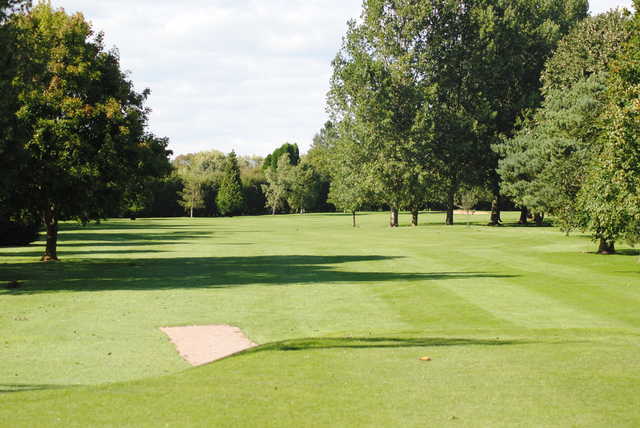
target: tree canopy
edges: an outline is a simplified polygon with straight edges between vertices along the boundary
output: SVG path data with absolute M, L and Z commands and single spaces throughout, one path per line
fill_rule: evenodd
M 43 260 L 56 260 L 57 224 L 62 219 L 77 219 L 84 222 L 115 214 L 124 202 L 126 194 L 138 191 L 148 177 L 162 175 L 168 173 L 167 142 L 146 132 L 148 109 L 143 105 L 150 91 L 135 93 L 132 83 L 120 69 L 118 52 L 104 50 L 102 34 L 95 34 L 81 14 L 69 16 L 62 10 L 55 10 L 44 2 L 24 13 L 11 15 L 9 23 L 16 29 L 12 42 L 14 58 L 11 81 L 12 106 L 17 110 L 8 113 L 12 118 L 2 137 L 4 149 L 3 157 L 20 161 L 11 165 L 12 204 L 40 216 L 47 228 L 47 246 Z

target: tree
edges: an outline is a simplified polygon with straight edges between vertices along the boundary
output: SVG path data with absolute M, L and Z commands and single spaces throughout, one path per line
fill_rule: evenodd
M 301 214 L 312 209 L 316 206 L 320 191 L 320 184 L 318 176 L 310 164 L 303 162 L 289 169 L 289 175 L 285 178 L 288 190 L 287 195 L 287 203 L 293 212 L 298 212 Z
M 216 204 L 219 212 L 223 215 L 236 215 L 241 213 L 245 207 L 245 201 L 237 158 L 235 152 L 232 151 L 227 158 L 220 187 L 216 199 Z
M 318 133 L 314 136 L 312 144 L 306 155 L 303 158 L 303 162 L 311 166 L 317 175 L 319 194 L 318 196 L 317 207 L 320 211 L 334 211 L 335 209 L 328 200 L 331 180 L 332 158 L 331 154 L 335 149 L 336 141 L 338 137 L 337 126 L 331 121 L 327 121 Z
M 329 193 L 329 202 L 333 204 L 340 210 L 350 213 L 352 216 L 352 224 L 355 229 L 356 225 L 356 213 L 372 200 L 373 196 L 367 185 L 368 178 L 365 171 L 361 167 L 364 162 L 365 157 L 362 151 L 364 147 L 348 136 L 347 132 L 343 131 L 343 136 L 336 140 L 329 163 L 331 166 L 331 181 Z
M 513 136 L 521 113 L 539 107 L 542 98 L 540 92 L 540 75 L 559 42 L 577 23 L 588 16 L 588 0 L 478 0 L 469 10 L 473 36 L 466 40 L 466 51 L 462 59 L 470 68 L 464 67 L 477 83 L 470 86 L 476 88 L 477 94 L 486 100 L 490 114 L 481 119 L 485 127 L 481 146 L 475 155 L 480 160 L 478 170 L 482 175 L 471 177 L 475 180 L 467 185 L 486 184 L 491 187 L 494 197 L 491 224 L 496 225 L 500 222 L 500 178 L 496 171 L 499 157 L 491 150 L 504 139 Z
M 333 72 L 329 102 L 334 120 L 346 124 L 357 137 L 353 140 L 364 147 L 358 152 L 367 154 L 360 167 L 367 176 L 371 191 L 389 206 L 391 211 L 390 227 L 398 227 L 398 210 L 407 203 L 407 196 L 422 189 L 409 189 L 406 185 L 418 181 L 406 180 L 427 167 L 430 133 L 424 131 L 432 125 L 424 118 L 431 118 L 429 112 L 431 88 L 423 83 L 423 79 L 414 67 L 417 57 L 416 51 L 421 32 L 417 22 L 423 15 L 423 6 L 418 2 L 407 1 L 393 2 L 382 0 L 368 0 L 363 3 L 362 23 L 350 22 L 342 47 L 333 62 Z
M 268 155 L 264 160 L 263 169 L 271 168 L 272 169 L 277 169 L 280 160 L 283 154 L 288 154 L 288 158 L 291 165 L 297 165 L 300 160 L 299 149 L 297 144 L 284 143 L 284 144 L 275 150 L 272 154 Z
M 28 172 L 20 170 L 19 165 L 25 164 L 24 153 L 16 143 L 17 121 L 16 112 L 18 108 L 18 97 L 12 82 L 16 72 L 16 29 L 14 23 L 9 20 L 10 16 L 24 10 L 29 6 L 29 2 L 18 0 L 0 0 L 0 172 L 0 221 L 4 224 L 14 224 L 13 228 L 21 228 L 20 223 L 32 225 L 40 223 L 32 215 L 17 205 L 16 200 L 15 186 L 21 175 Z
M 210 200 L 215 200 L 214 196 L 217 189 L 222 178 L 222 173 L 225 163 L 225 157 L 223 153 L 215 150 L 199 152 L 194 154 L 181 155 L 174 159 L 173 163 L 176 173 L 183 183 L 183 190 L 179 193 L 180 199 L 178 203 L 186 209 L 192 218 L 194 215 L 195 211 L 206 208 L 209 213 L 213 214 L 215 209 L 213 203 L 207 204 Z
M 13 190 L 24 197 L 14 202 L 42 218 L 47 230 L 47 243 L 43 260 L 57 260 L 58 222 L 65 219 L 77 219 L 84 222 L 105 217 L 121 207 L 127 192 L 137 188 L 148 177 L 165 173 L 156 169 L 158 165 L 168 166 L 166 141 L 149 135 L 145 132 L 148 110 L 143 106 L 149 91 L 135 93 L 133 86 L 120 69 L 117 51 L 104 51 L 102 34 L 95 35 L 81 14 L 69 16 L 62 10 L 53 10 L 49 4 L 41 3 L 27 13 L 12 15 L 9 23 L 15 27 L 15 74 L 11 82 L 18 101 L 17 119 L 10 131 L 17 143 L 7 151 L 23 157 L 20 179 Z
M 589 167 L 584 185 L 580 190 L 578 198 L 584 209 L 584 229 L 591 230 L 595 239 L 599 241 L 598 252 L 608 254 L 615 252 L 615 242 L 621 239 L 634 243 L 640 240 L 640 159 L 640 13 L 640 0 L 633 0 L 636 12 L 629 26 L 630 38 L 622 47 L 622 52 L 613 63 L 609 76 L 606 108 L 602 116 L 603 131 L 601 135 L 602 147 Z
M 613 11 L 583 21 L 559 43 L 559 47 L 547 64 L 543 76 L 542 94 L 545 98 L 541 108 L 532 113 L 515 136 L 496 148 L 503 158 L 499 164 L 498 173 L 502 179 L 501 187 L 504 194 L 511 196 L 519 205 L 530 207 L 541 221 L 541 212 L 553 214 L 563 230 L 584 229 L 589 220 L 584 215 L 583 200 L 578 197 L 585 182 L 590 166 L 603 148 L 601 118 L 607 106 L 608 76 L 610 66 L 629 36 L 628 19 L 621 11 Z
M 265 172 L 267 182 L 268 183 L 262 186 L 266 199 L 266 204 L 272 211 L 273 216 L 280 210 L 285 208 L 287 199 L 290 172 L 293 167 L 290 162 L 288 153 L 284 153 L 280 156 L 276 169 L 266 169 Z

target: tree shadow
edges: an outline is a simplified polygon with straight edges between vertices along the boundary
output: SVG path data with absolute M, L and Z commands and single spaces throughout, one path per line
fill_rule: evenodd
M 39 384 L 20 384 L 4 383 L 0 383 L 0 394 L 17 393 L 21 392 L 34 391 L 50 390 L 59 389 L 63 389 L 80 386 L 81 385 L 61 385 Z
M 457 338 L 424 337 L 412 338 L 384 337 L 345 337 L 343 338 L 309 338 L 288 340 L 270 343 L 250 349 L 242 353 L 251 353 L 267 351 L 299 351 L 319 349 L 340 349 L 395 348 L 428 347 L 471 346 L 498 346 L 531 344 L 531 341 L 517 340 L 483 339 Z
M 350 256 L 277 255 L 279 256 L 223 257 L 163 258 L 118 260 L 110 259 L 94 259 L 74 260 L 62 263 L 12 263 L 0 265 L 0 282 L 21 281 L 22 285 L 16 289 L 0 291 L 0 295 L 37 293 L 65 291 L 141 290 L 206 288 L 210 289 L 229 288 L 248 285 L 275 286 L 310 284 L 363 284 L 378 285 L 382 283 L 396 281 L 425 281 L 455 279 L 472 280 L 480 278 L 510 278 L 514 276 L 483 272 L 450 272 L 406 273 L 371 271 L 348 271 L 342 265 L 352 263 L 369 263 L 371 268 L 378 262 L 400 259 L 392 256 Z
M 600 253 L 596 251 L 589 251 L 584 253 L 586 254 L 600 256 L 612 257 L 619 256 L 631 256 L 635 257 L 640 256 L 640 250 L 636 249 L 616 249 L 615 253 L 607 254 Z
M 200 233 L 188 232 L 153 233 L 102 233 L 97 231 L 93 233 L 89 232 L 76 233 L 63 232 L 59 234 L 58 251 L 60 257 L 96 254 L 160 253 L 165 251 L 159 250 L 130 249 L 124 250 L 111 249 L 107 250 L 94 250 L 90 248 L 98 247 L 143 247 L 163 245 L 176 245 L 187 243 L 182 241 L 201 239 L 213 239 L 214 232 L 204 232 Z M 13 251 L 0 253 L 1 257 L 40 257 L 44 251 L 44 243 L 33 243 L 28 245 L 19 247 L 10 247 Z M 71 250 L 74 248 L 83 248 L 87 251 Z
M 517 222 L 505 222 L 500 224 L 501 227 L 514 228 L 530 228 L 539 229 L 550 228 L 554 227 L 553 223 L 551 222 L 546 222 L 546 221 L 542 223 L 544 224 L 538 225 L 533 222 L 530 222 L 526 224 L 522 224 Z M 494 227 L 496 226 L 492 226 L 490 227 Z

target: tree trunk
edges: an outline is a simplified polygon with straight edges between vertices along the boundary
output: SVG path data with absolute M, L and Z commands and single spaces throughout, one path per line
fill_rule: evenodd
M 599 254 L 607 255 L 614 254 L 615 254 L 616 250 L 615 249 L 615 241 L 608 241 L 604 238 L 600 238 L 598 253 Z
M 354 228 L 358 227 L 357 226 L 356 221 L 356 211 L 352 211 L 352 223 Z
M 496 194 L 492 202 L 490 221 L 489 225 L 494 226 L 499 226 L 501 222 L 500 199 L 500 195 Z
M 191 206 L 190 209 L 190 217 L 193 218 L 193 206 Z
M 455 207 L 454 202 L 455 192 L 453 188 L 451 188 L 448 193 L 447 198 L 447 208 L 446 221 L 446 225 L 453 225 L 454 223 L 454 209 Z
M 528 208 L 523 206 L 521 209 L 520 218 L 517 224 L 526 225 L 528 224 Z
M 534 221 L 537 227 L 538 226 L 543 226 L 544 218 L 544 213 L 536 213 L 534 216 Z
M 417 227 L 418 226 L 419 214 L 419 210 L 417 209 L 412 209 L 411 213 L 412 217 L 411 224 L 413 227 Z
M 276 213 L 276 209 L 274 206 L 272 209 L 272 215 L 274 215 L 275 217 Z
M 57 252 L 58 226 L 58 221 L 53 214 L 49 214 L 45 216 L 45 223 L 47 231 L 46 247 L 45 252 L 41 259 L 41 261 L 47 262 L 52 261 L 58 261 Z
M 390 227 L 397 227 L 399 226 L 398 213 L 398 209 L 396 208 L 391 208 L 390 215 Z

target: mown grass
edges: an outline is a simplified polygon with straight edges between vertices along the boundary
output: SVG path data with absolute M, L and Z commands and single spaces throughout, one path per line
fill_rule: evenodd
M 0 248 L 0 283 L 19 279 L 24 285 L 16 290 L 0 290 L 0 426 L 636 426 L 640 424 L 640 268 L 637 250 L 623 247 L 617 256 L 593 255 L 594 245 L 586 236 L 566 237 L 553 228 L 483 226 L 485 217 L 472 217 L 472 225 L 441 226 L 442 214 L 423 215 L 420 228 L 387 229 L 385 213 L 359 216 L 360 228 L 351 229 L 349 215 L 317 215 L 214 219 L 113 220 L 89 227 L 64 224 L 60 245 L 61 264 L 38 264 L 42 243 L 24 248 Z M 168 325 L 235 324 L 263 346 L 206 366 L 191 369 L 157 328 Z M 431 356 L 431 362 L 418 361 L 420 356 Z

